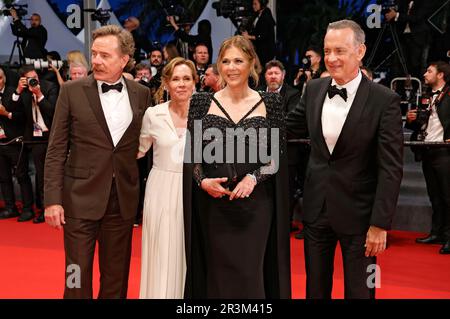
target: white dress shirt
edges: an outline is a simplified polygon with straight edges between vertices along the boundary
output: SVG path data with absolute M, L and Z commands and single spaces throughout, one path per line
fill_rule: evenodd
M 361 71 L 358 71 L 358 75 L 353 80 L 342 86 L 337 85 L 334 79 L 332 80 L 331 85 L 335 85 L 340 89 L 345 88 L 347 91 L 347 102 L 339 95 L 335 95 L 331 100 L 327 93 L 323 105 L 321 121 L 322 121 L 322 132 L 330 153 L 331 155 L 336 144 L 354 99 L 362 78 Z
M 131 123 L 133 115 L 125 82 L 122 77 L 119 81 L 113 84 L 121 82 L 123 86 L 121 93 L 116 90 L 110 90 L 106 93 L 102 93 L 101 85 L 106 82 L 98 81 L 97 82 L 102 109 L 113 141 L 114 146 L 116 146 Z
M 426 133 L 425 140 L 427 142 L 440 142 L 444 141 L 444 130 L 441 121 L 440 121 L 437 113 L 435 101 L 438 97 L 439 95 L 436 94 L 432 96 L 432 107 L 426 130 L 427 135 Z M 443 87 L 439 89 L 442 93 L 442 91 L 444 87 Z

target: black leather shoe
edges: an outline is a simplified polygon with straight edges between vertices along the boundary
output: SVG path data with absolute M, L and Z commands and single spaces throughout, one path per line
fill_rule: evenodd
M 447 240 L 446 242 L 441 248 L 439 252 L 441 254 L 450 254 L 450 240 Z
M 436 235 L 429 235 L 429 236 L 422 238 L 418 238 L 416 239 L 416 243 L 427 244 L 444 244 L 445 241 L 440 237 Z
M 304 230 L 302 228 L 302 230 L 293 236 L 297 239 L 304 239 Z
M 29 211 L 26 211 L 21 213 L 19 219 L 18 217 L 18 222 L 23 222 L 28 221 L 34 218 L 34 213 Z
M 17 209 L 4 209 L 4 210 L 0 212 L 0 219 L 4 219 L 13 218 L 19 216 Z
M 45 221 L 45 217 L 44 213 L 41 213 L 41 214 L 33 219 L 33 223 L 35 224 L 44 223 Z

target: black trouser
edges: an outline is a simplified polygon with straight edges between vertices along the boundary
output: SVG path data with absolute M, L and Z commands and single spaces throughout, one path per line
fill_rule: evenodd
M 113 182 L 105 215 L 99 221 L 71 218 L 66 215 L 64 229 L 64 242 L 66 258 L 66 281 L 64 298 L 69 299 L 76 298 L 89 299 L 93 297 L 92 281 L 93 277 L 93 264 L 96 242 L 98 241 L 99 264 L 100 274 L 100 290 L 97 298 L 126 298 L 127 294 L 132 241 L 132 230 L 134 219 L 124 220 L 121 215 L 116 187 L 114 180 Z M 76 276 L 80 276 L 78 282 Z
M 433 214 L 432 215 L 432 225 L 431 234 L 439 236 L 447 240 L 450 240 L 450 149 L 446 148 L 438 148 L 434 149 L 424 149 L 422 156 L 422 167 L 427 187 L 427 191 L 432 205 Z
M 372 282 L 369 277 L 373 272 L 369 266 L 376 264 L 376 257 L 365 257 L 365 249 L 366 233 L 357 235 L 347 235 L 336 233 L 330 225 L 325 206 L 316 221 L 309 223 L 304 222 L 305 236 L 304 248 L 306 273 L 307 277 L 306 298 L 315 299 L 331 299 L 333 281 L 334 261 L 335 251 L 338 241 L 342 251 L 344 272 L 345 299 L 370 299 L 375 298 L 375 289 L 369 286 L 368 282 Z
M 44 198 L 44 174 L 45 160 L 48 143 L 49 142 L 44 140 L 42 143 L 35 143 L 27 145 L 28 150 L 32 157 L 34 163 L 35 171 L 35 193 L 36 207 L 42 209 L 44 201 L 43 196 Z
M 15 209 L 15 196 L 12 176 L 12 172 L 14 169 L 14 174 L 20 187 L 23 206 L 23 212 L 32 212 L 33 197 L 32 184 L 28 172 L 28 157 L 25 147 L 21 155 L 21 145 L 8 145 L 6 146 L 0 146 L 0 186 L 3 198 L 5 202 L 5 208 L 10 209 Z

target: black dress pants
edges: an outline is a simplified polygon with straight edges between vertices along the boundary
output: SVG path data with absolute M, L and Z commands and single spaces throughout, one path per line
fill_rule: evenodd
M 311 299 L 331 299 L 333 280 L 335 250 L 338 242 L 341 246 L 344 271 L 344 277 L 345 299 L 371 299 L 375 298 L 375 289 L 369 284 L 373 281 L 368 277 L 374 273 L 369 266 L 376 264 L 376 257 L 365 257 L 365 249 L 366 233 L 355 235 L 348 235 L 336 233 L 330 225 L 326 210 L 326 204 L 324 207 L 317 220 L 312 223 L 304 223 L 305 243 L 304 241 L 305 262 L 307 279 L 306 298 Z
M 10 210 L 15 209 L 15 196 L 12 176 L 13 170 L 18 183 L 20 187 L 23 206 L 23 212 L 32 212 L 33 197 L 32 184 L 28 172 L 28 156 L 26 151 L 24 148 L 21 155 L 21 145 L 8 145 L 6 146 L 0 146 L 0 187 L 5 204 L 5 208 Z
M 432 225 L 431 234 L 441 237 L 445 240 L 450 240 L 450 149 L 446 148 L 437 148 L 433 149 L 424 149 L 422 156 L 422 167 L 427 187 L 427 191 L 432 205 L 433 214 L 432 215 Z

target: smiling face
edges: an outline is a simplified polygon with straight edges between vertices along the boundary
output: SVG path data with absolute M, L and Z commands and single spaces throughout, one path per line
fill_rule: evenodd
M 95 39 L 92 45 L 92 66 L 94 78 L 99 81 L 104 81 L 108 83 L 115 83 L 121 76 L 124 68 L 128 62 L 129 56 L 121 53 L 119 46 L 119 41 L 117 37 L 113 35 L 107 35 Z
M 326 67 L 332 78 L 340 85 L 344 85 L 356 77 L 358 73 L 359 67 L 366 50 L 365 44 L 357 44 L 355 38 L 354 32 L 349 28 L 345 28 L 343 29 L 332 29 L 327 32 L 324 41 L 324 59 Z
M 173 72 L 169 79 L 165 84 L 170 94 L 171 100 L 178 101 L 185 101 L 189 100 L 193 93 L 195 85 L 194 75 L 190 67 L 184 64 L 180 64 L 174 67 Z
M 230 87 L 234 87 L 239 86 L 248 85 L 248 80 L 251 70 L 252 65 L 248 57 L 244 53 L 243 51 L 238 48 L 232 46 L 225 50 L 223 55 L 221 59 L 218 64 L 218 69 L 221 76 L 226 83 Z

